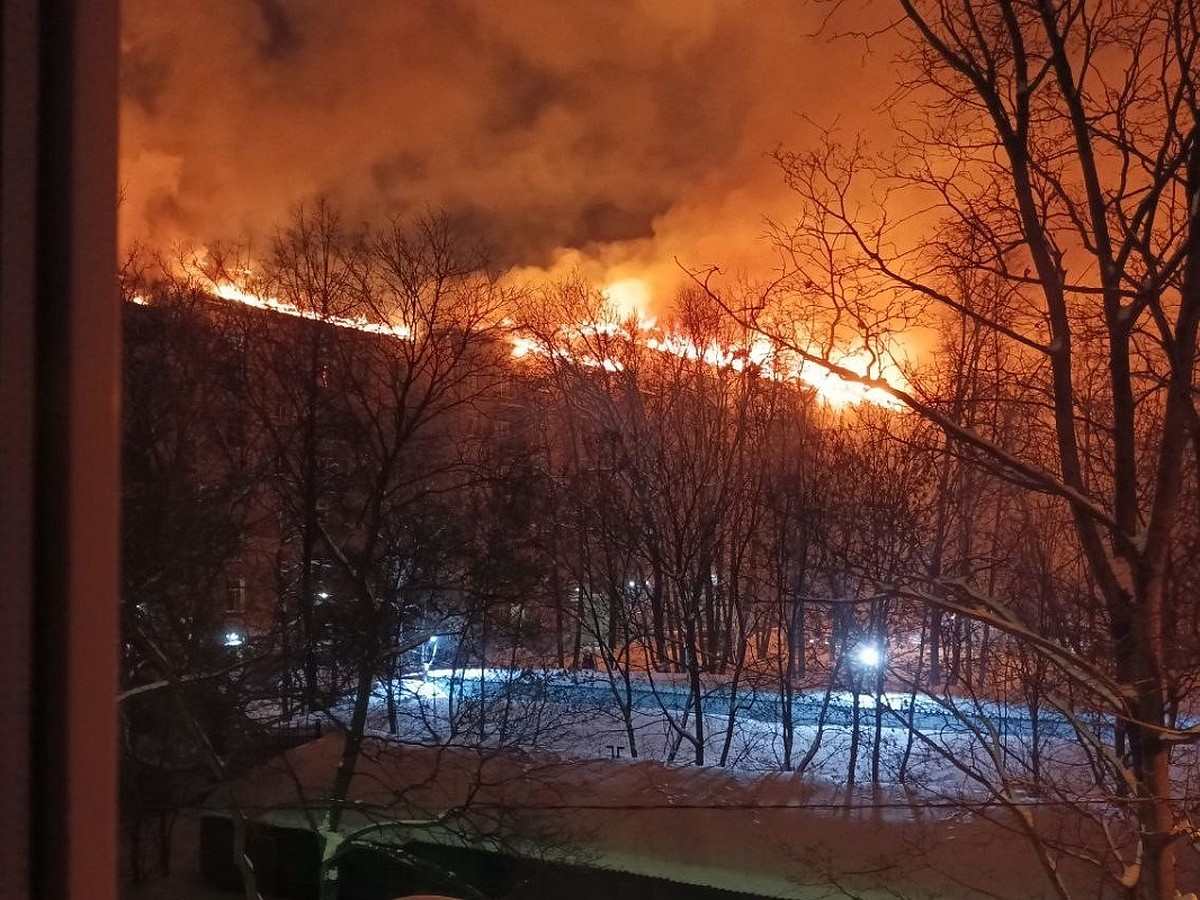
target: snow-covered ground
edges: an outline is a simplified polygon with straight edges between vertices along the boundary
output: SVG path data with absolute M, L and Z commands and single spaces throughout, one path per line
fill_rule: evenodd
M 1037 747 L 1044 781 L 1067 786 L 1084 807 L 1062 805 L 1051 790 L 1035 791 L 1028 777 L 1033 735 L 1027 711 L 960 699 L 816 692 L 796 698 L 792 758 L 795 767 L 813 750 L 803 772 L 786 771 L 778 704 L 770 693 L 742 695 L 731 727 L 728 691 L 716 680 L 706 683 L 704 766 L 695 766 L 695 711 L 685 711 L 688 689 L 676 678 L 656 676 L 613 685 L 604 673 L 477 670 L 428 672 L 377 687 L 368 722 L 373 741 L 351 789 L 360 825 L 421 821 L 447 808 L 463 806 L 462 823 L 513 834 L 510 845 L 532 853 L 556 852 L 597 865 L 783 898 L 845 897 L 898 898 L 996 897 L 1023 900 L 1054 896 L 1029 843 L 1013 830 L 1023 816 L 1048 838 L 1082 846 L 1095 839 L 1089 817 L 1100 808 L 1086 753 L 1054 714 L 1041 721 Z M 237 785 L 237 804 L 265 821 L 307 827 L 340 753 L 340 736 L 334 733 L 290 752 Z M 1104 897 L 1091 870 L 1062 858 L 1062 876 L 1091 897 Z M 378 831 L 399 840 L 442 833 L 412 824 Z M 878 779 L 871 785 L 876 709 L 880 713 Z M 849 787 L 855 702 L 859 711 L 853 787 Z M 1179 765 L 1181 783 L 1192 784 L 1194 765 Z M 1194 870 L 1189 861 L 1183 882 L 1190 887 Z M 905 727 L 910 715 L 920 730 Z
M 788 753 L 777 693 L 741 687 L 731 702 L 727 685 L 715 679 L 706 684 L 703 703 L 704 763 L 747 775 L 800 769 L 807 779 L 836 786 L 871 784 L 921 789 L 941 797 L 988 798 L 998 786 L 1017 797 L 1032 799 L 1035 763 L 1039 780 L 1081 797 L 1098 796 L 1091 756 L 1063 715 L 1051 709 L 1040 712 L 1036 732 L 1027 708 L 1016 708 L 986 700 L 893 693 L 853 695 L 847 691 L 799 693 L 792 701 L 791 749 Z M 396 738 L 417 742 L 457 742 L 549 752 L 570 759 L 634 757 L 676 766 L 695 762 L 697 726 L 681 676 L 633 677 L 628 684 L 598 671 L 567 672 L 494 669 L 435 670 L 405 678 L 396 685 Z M 1194 751 L 1181 747 L 1174 764 L 1181 787 L 1198 781 Z M 383 687 L 378 688 L 370 724 L 381 736 L 390 732 Z M 1103 735 L 1111 726 L 1097 716 L 1085 723 Z M 875 754 L 876 720 L 879 746 Z

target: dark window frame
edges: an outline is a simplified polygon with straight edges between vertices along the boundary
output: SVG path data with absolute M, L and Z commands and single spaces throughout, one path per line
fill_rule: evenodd
M 115 283 L 118 23 L 117 0 L 0 0 L 0 66 L 4 70 L 0 123 L 0 603 L 0 697 L 8 727 L 0 731 L 0 761 L 7 781 L 0 793 L 0 879 L 5 897 L 115 900 L 117 893 L 117 773 L 116 709 L 118 637 L 117 587 L 119 479 L 119 305 Z

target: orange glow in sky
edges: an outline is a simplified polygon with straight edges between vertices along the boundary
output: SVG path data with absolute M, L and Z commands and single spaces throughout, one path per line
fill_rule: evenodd
M 764 236 L 763 220 L 788 221 L 797 205 L 769 151 L 776 146 L 804 147 L 820 124 L 875 128 L 889 56 L 835 53 L 811 64 L 824 12 L 789 0 L 758 0 L 751 16 L 737 3 L 620 1 L 588 4 L 475 3 L 468 21 L 458 17 L 454 3 L 366 5 L 349 16 L 336 4 L 170 4 L 125 0 L 122 27 L 120 239 L 161 250 L 194 242 L 268 242 L 298 205 L 326 198 L 348 223 L 385 221 L 389 215 L 420 209 L 442 210 L 493 253 L 488 265 L 521 287 L 574 272 L 599 288 L 617 322 L 633 321 L 650 349 L 736 368 L 773 359 L 767 348 L 696 347 L 666 326 L 664 300 L 689 283 L 686 272 L 712 266 L 754 277 L 769 271 L 777 257 Z M 791 374 L 833 405 L 890 400 L 812 366 L 796 364 Z M 221 280 L 210 289 L 224 299 L 312 319 L 309 311 Z M 406 337 L 407 325 L 354 320 L 336 324 Z M 535 342 L 521 337 L 513 353 L 528 356 Z

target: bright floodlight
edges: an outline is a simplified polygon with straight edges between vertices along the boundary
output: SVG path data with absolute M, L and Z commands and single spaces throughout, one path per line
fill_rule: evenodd
M 233 631 L 228 631 L 224 638 L 224 645 L 228 647 L 235 647 L 242 646 L 244 642 L 244 638 L 239 632 Z
M 857 647 L 856 652 L 856 658 L 858 663 L 863 666 L 869 668 L 875 668 L 881 665 L 883 660 L 883 654 L 879 647 L 873 644 L 862 644 Z

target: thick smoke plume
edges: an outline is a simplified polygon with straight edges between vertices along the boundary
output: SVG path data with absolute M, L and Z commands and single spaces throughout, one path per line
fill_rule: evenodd
M 610 0 L 580 4 L 551 0 L 322 0 L 216 0 L 182 3 L 125 0 L 122 89 L 122 238 L 165 249 L 180 242 L 264 241 L 297 203 L 325 195 L 354 221 L 434 208 L 446 211 L 486 239 L 498 268 L 560 271 L 573 265 L 598 278 L 642 277 L 664 290 L 677 278 L 676 259 L 690 266 L 754 267 L 764 264 L 763 217 L 787 215 L 791 201 L 768 154 L 779 145 L 794 146 L 840 115 L 849 128 L 861 127 L 885 88 L 865 90 L 867 62 L 853 47 L 812 38 L 818 16 L 790 0 Z

